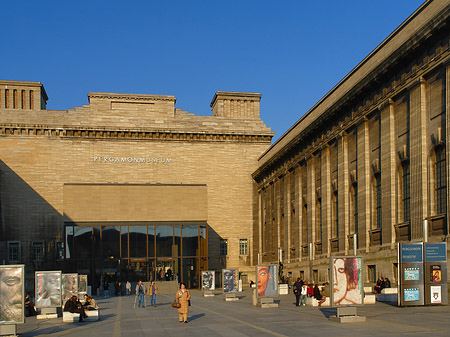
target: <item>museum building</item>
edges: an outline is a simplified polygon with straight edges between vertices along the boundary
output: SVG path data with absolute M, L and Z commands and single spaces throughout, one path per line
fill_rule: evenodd
M 253 174 L 255 184 L 253 237 L 254 263 L 283 263 L 286 276 L 301 277 L 312 282 L 324 282 L 329 280 L 329 256 L 359 255 L 363 257 L 365 281 L 373 284 L 379 276 L 387 277 L 392 281 L 397 281 L 397 243 L 420 242 L 449 242 L 449 177 L 450 39 L 450 3 L 446 1 L 427 1 L 406 20 L 269 148 L 258 160 L 258 168 Z
M 197 115 L 175 108 L 176 98 L 172 96 L 106 93 L 89 93 L 89 104 L 65 111 L 45 110 L 48 97 L 43 85 L 38 82 L 0 81 L 0 230 L 0 263 L 5 264 L 26 264 L 27 289 L 33 289 L 34 271 L 57 270 L 87 274 L 90 286 L 99 287 L 103 276 L 110 281 L 130 281 L 158 279 L 168 272 L 192 288 L 199 286 L 199 276 L 202 270 L 216 270 L 219 274 L 223 268 L 239 268 L 243 279 L 252 270 L 252 198 L 253 184 L 251 175 L 257 168 L 257 159 L 270 145 L 274 134 L 260 119 L 260 94 L 218 91 L 211 102 L 212 115 Z

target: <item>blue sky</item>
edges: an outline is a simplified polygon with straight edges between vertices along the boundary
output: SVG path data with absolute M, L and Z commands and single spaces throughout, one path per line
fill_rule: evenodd
M 95 1 L 43 1 L 9 1 L 2 3 L 0 70 L 0 79 L 7 80 L 38 81 L 43 83 L 49 96 L 48 110 L 65 110 L 88 103 L 87 94 L 91 92 L 108 92 L 174 95 L 177 99 L 176 107 L 200 115 L 211 115 L 209 104 L 217 90 L 258 92 L 262 94 L 261 118 L 276 134 L 274 140 L 278 138 L 424 2 L 420 0 L 394 0 L 250 1 L 241 0 L 219 1 L 213 0 L 195 1 Z

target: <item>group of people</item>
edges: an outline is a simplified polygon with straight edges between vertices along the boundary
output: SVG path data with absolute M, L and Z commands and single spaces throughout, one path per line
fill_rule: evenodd
M 293 291 L 296 298 L 295 305 L 298 306 L 302 305 L 305 306 L 307 297 L 313 297 L 318 301 L 318 305 L 321 306 L 329 295 L 330 288 L 328 282 L 324 283 L 322 291 L 319 289 L 318 284 L 312 285 L 314 284 L 309 284 L 305 281 L 302 280 L 302 278 L 298 278 L 296 282 L 294 283 L 293 287 Z
M 390 288 L 391 286 L 390 280 L 387 278 L 380 277 L 377 281 L 375 287 L 374 286 L 376 295 L 377 294 L 380 294 L 382 289 L 386 288 Z
M 98 310 L 98 306 L 96 303 L 95 299 L 91 296 L 90 296 L 86 294 L 84 296 L 84 303 L 83 303 L 79 300 L 78 296 L 74 295 L 69 299 L 66 302 L 64 306 L 64 311 L 72 313 L 79 313 L 80 315 L 79 321 L 81 322 L 88 317 L 88 316 L 85 311 L 88 310 Z
M 138 301 L 138 307 L 140 307 L 145 308 L 145 304 L 144 297 L 147 293 L 150 297 L 151 301 L 151 306 L 156 307 L 156 296 L 158 289 L 157 284 L 153 281 L 150 282 L 152 283 L 148 286 L 147 290 L 141 279 L 138 283 L 136 286 L 135 290 Z

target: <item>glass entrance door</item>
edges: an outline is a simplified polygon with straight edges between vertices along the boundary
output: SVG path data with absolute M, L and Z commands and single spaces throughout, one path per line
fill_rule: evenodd
M 177 271 L 178 267 L 174 259 L 168 258 L 158 258 L 156 261 L 156 280 L 159 281 L 170 281 L 175 280 L 175 275 L 177 275 Z

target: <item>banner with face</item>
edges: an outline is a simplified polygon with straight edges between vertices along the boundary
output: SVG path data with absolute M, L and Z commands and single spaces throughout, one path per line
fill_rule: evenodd
M 0 323 L 24 323 L 25 319 L 24 310 L 24 265 L 0 265 Z
M 202 274 L 202 289 L 205 290 L 214 290 L 215 288 L 215 272 L 213 271 L 203 271 Z
M 256 268 L 256 280 L 258 292 L 257 293 L 258 297 L 274 297 L 278 295 L 277 287 L 278 283 L 277 278 L 277 265 L 258 265 Z
M 237 292 L 238 290 L 238 284 L 237 286 L 238 280 L 238 273 L 237 269 L 224 269 L 223 272 L 223 292 L 226 293 L 230 293 Z
M 61 271 L 40 271 L 35 273 L 35 288 L 36 308 L 42 308 L 57 307 L 61 306 Z
M 330 293 L 333 305 L 363 304 L 363 290 L 362 267 L 362 257 L 330 257 L 330 277 L 332 289 Z

